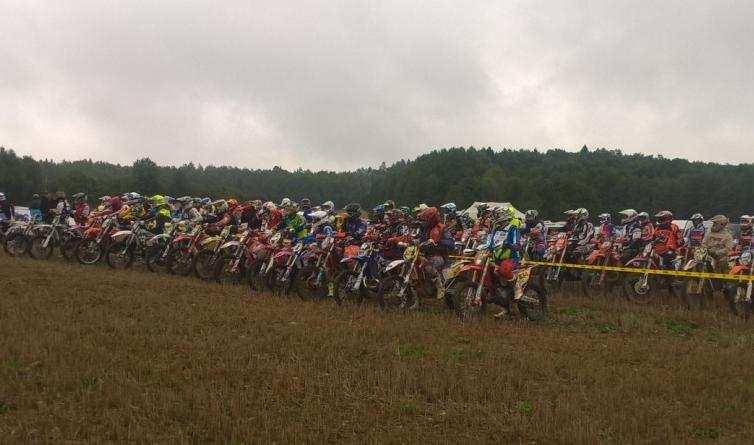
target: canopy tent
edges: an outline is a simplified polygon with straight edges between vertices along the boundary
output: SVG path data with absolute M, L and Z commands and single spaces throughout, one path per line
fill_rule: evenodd
M 476 220 L 477 216 L 477 209 L 480 204 L 486 204 L 490 208 L 496 207 L 501 208 L 506 208 L 513 207 L 515 210 L 515 206 L 508 202 L 474 202 L 471 206 L 464 210 L 463 209 L 463 213 L 468 214 L 472 219 Z M 523 219 L 525 214 L 516 209 L 516 214 L 518 218 Z

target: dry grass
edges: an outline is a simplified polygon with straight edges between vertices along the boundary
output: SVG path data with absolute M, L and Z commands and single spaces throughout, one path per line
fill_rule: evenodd
M 730 318 L 723 310 L 690 314 L 682 310 L 654 307 L 638 308 L 619 303 L 568 299 L 554 303 L 550 322 L 538 324 L 516 321 L 461 325 L 448 314 L 384 314 L 372 308 L 340 309 L 331 304 L 270 297 L 252 298 L 240 287 L 227 287 L 136 271 L 123 272 L 0 257 L 0 437 L 12 441 L 74 441 L 373 442 L 470 442 L 485 441 L 590 442 L 651 442 L 720 440 L 741 443 L 754 441 L 754 363 L 752 326 Z

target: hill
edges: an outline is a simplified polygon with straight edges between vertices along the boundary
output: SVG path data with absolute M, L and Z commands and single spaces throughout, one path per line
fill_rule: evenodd
M 510 201 L 522 209 L 538 208 L 545 217 L 557 218 L 568 208 L 585 207 L 595 213 L 633 208 L 653 212 L 668 208 L 683 219 L 698 211 L 710 216 L 721 212 L 735 218 L 741 214 L 754 212 L 754 164 L 724 165 L 641 155 L 625 155 L 618 151 L 601 149 L 590 151 L 585 147 L 576 153 L 559 150 L 538 151 L 459 148 L 436 150 L 412 160 L 402 160 L 391 165 L 346 172 L 296 170 L 291 172 L 279 168 L 251 170 L 243 168 L 187 165 L 162 167 L 147 159 L 139 159 L 131 167 L 87 160 L 68 162 L 54 162 L 18 156 L 11 150 L 0 149 L 0 188 L 22 205 L 33 193 L 45 190 L 85 191 L 93 198 L 112 193 L 134 190 L 144 194 L 166 193 L 172 196 L 190 195 L 219 197 L 262 198 L 278 201 L 285 196 L 297 199 L 307 196 L 316 201 L 332 200 L 341 206 L 349 202 L 358 202 L 370 207 L 387 199 L 412 206 L 420 202 L 436 204 L 452 201 L 463 207 L 474 201 Z
M 372 306 L 340 309 L 329 301 L 320 303 L 267 296 L 252 298 L 240 286 L 226 287 L 183 278 L 11 258 L 0 254 L 0 274 L 3 286 L 0 308 L 0 437 L 9 442 L 294 442 L 457 443 L 480 442 L 689 442 L 715 438 L 734 443 L 752 443 L 754 427 L 750 412 L 754 390 L 754 337 L 749 326 L 725 315 L 724 309 L 692 313 L 661 306 L 634 307 L 618 301 L 556 300 L 550 321 L 543 323 L 485 321 L 465 326 L 446 313 L 381 313 Z

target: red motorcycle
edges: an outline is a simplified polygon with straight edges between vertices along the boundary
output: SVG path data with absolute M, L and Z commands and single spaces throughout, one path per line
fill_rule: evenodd
M 118 228 L 117 214 L 109 214 L 111 215 L 100 216 L 94 215 L 90 217 L 87 225 L 83 233 L 83 239 L 76 248 L 75 254 L 79 262 L 84 265 L 91 265 L 95 264 L 101 260 L 111 242 L 111 236 Z
M 614 287 L 620 283 L 621 276 L 619 272 L 603 270 L 584 270 L 581 275 L 583 293 L 587 296 L 593 296 L 597 294 L 605 295 L 611 292 Z M 620 248 L 622 244 L 619 240 L 615 240 L 611 238 L 594 244 L 596 248 L 585 258 L 585 264 L 594 266 L 607 267 L 620 267 L 621 263 Z
M 481 319 L 488 304 L 494 304 L 502 307 L 509 313 L 514 303 L 521 315 L 532 321 L 543 320 L 547 314 L 547 299 L 544 290 L 530 280 L 532 270 L 534 266 L 520 268 L 515 271 L 511 280 L 504 280 L 498 273 L 499 266 L 495 263 L 493 256 L 493 250 L 484 245 L 474 251 L 466 249 L 465 254 L 475 253 L 473 257 L 465 257 L 446 271 L 446 302 L 451 309 L 455 311 L 461 320 L 468 321 Z

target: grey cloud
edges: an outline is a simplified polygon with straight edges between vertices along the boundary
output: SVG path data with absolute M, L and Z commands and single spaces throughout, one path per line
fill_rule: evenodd
M 434 147 L 465 145 L 531 148 L 597 146 L 724 162 L 754 162 L 751 148 L 754 95 L 748 85 L 752 67 L 752 5 L 742 2 L 638 2 L 634 1 L 490 2 L 365 2 L 361 1 L 237 2 L 41 2 L 0 0 L 0 24 L 9 38 L 0 41 L 3 70 L 0 80 L 0 143 L 35 156 L 72 159 L 86 157 L 127 163 L 142 155 L 172 165 L 187 162 L 267 167 L 347 169 L 410 157 Z

